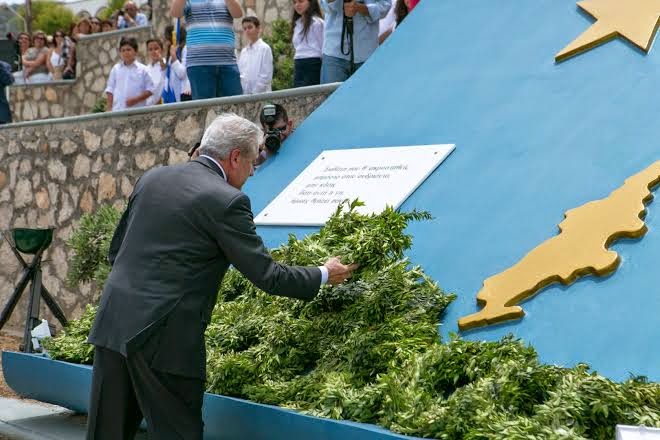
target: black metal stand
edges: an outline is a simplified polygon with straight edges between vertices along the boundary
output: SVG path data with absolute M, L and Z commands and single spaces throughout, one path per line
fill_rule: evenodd
M 67 324 L 67 320 L 64 313 L 50 293 L 42 284 L 42 275 L 41 264 L 42 256 L 49 243 L 38 250 L 29 264 L 24 260 L 12 242 L 2 233 L 3 237 L 10 245 L 13 252 L 23 267 L 22 275 L 8 302 L 5 306 L 0 315 L 0 331 L 9 319 L 29 282 L 31 282 L 30 295 L 28 302 L 28 306 L 23 338 L 23 352 L 32 352 L 31 331 L 41 322 L 39 317 L 40 303 L 42 297 L 47 306 L 58 320 L 63 326 Z

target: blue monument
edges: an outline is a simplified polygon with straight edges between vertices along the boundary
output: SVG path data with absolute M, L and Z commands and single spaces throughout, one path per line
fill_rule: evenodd
M 657 122 L 660 53 L 651 49 L 648 53 L 618 33 L 599 32 L 598 20 L 572 0 L 526 2 L 521 0 L 492 2 L 466 0 L 461 2 L 423 1 L 365 65 L 300 126 L 277 157 L 246 185 L 257 214 L 324 149 L 455 143 L 456 149 L 401 207 L 429 210 L 435 219 L 409 228 L 416 238 L 409 258 L 422 266 L 444 289 L 459 294 L 439 328 L 443 337 L 458 331 L 457 320 L 480 309 L 475 300 L 484 280 L 512 266 L 537 245 L 556 235 L 565 211 L 607 196 L 628 178 L 660 159 L 660 126 Z M 650 202 L 645 220 L 648 231 L 641 239 L 619 241 L 611 248 L 622 258 L 618 269 L 607 277 L 585 277 L 568 286 L 551 285 L 524 303 L 525 318 L 460 333 L 464 338 L 495 340 L 511 332 L 537 348 L 542 361 L 569 366 L 585 361 L 602 374 L 619 381 L 632 373 L 660 381 L 660 325 L 656 324 L 660 308 L 660 272 L 655 268 L 660 251 L 660 205 Z M 259 227 L 269 246 L 278 246 L 292 229 L 288 227 Z M 557 63 L 555 57 L 572 42 L 589 37 L 589 31 L 600 38 Z M 628 8 L 643 7 L 649 1 L 626 2 Z M 307 228 L 297 228 L 298 236 L 310 232 Z M 652 40 L 656 27 L 647 31 Z

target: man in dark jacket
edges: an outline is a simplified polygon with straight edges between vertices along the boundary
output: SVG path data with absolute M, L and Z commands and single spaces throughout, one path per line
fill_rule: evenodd
M 11 66 L 7 63 L 3 61 L 0 61 L 0 124 L 3 124 L 12 122 L 12 118 L 8 100 L 6 94 L 6 87 L 14 83 L 14 78 L 12 74 Z
M 263 132 L 254 124 L 233 114 L 222 114 L 210 125 L 202 138 L 199 157 L 185 164 L 153 169 L 144 174 L 136 184 L 111 243 L 109 257 L 112 267 L 88 341 L 96 346 L 87 439 L 133 439 L 142 416 L 146 417 L 149 439 L 201 439 L 203 428 L 201 412 L 205 375 L 205 351 L 204 332 L 210 320 L 220 281 L 231 264 L 258 287 L 268 293 L 303 299 L 312 299 L 323 283 L 339 284 L 349 277 L 356 266 L 345 266 L 335 257 L 320 267 L 291 267 L 275 263 L 256 232 L 249 200 L 240 189 L 251 174 Z

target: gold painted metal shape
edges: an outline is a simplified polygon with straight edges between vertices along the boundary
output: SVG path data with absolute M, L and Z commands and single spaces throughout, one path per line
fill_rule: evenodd
M 560 62 L 566 59 L 605 43 L 614 38 L 621 37 L 626 39 L 648 53 L 658 27 L 660 16 L 660 0 L 585 0 L 577 3 L 579 7 L 594 17 L 597 21 L 583 33 L 555 56 L 555 61 Z
M 641 172 L 625 180 L 624 184 L 615 190 L 606 198 L 589 202 L 565 213 L 565 218 L 559 225 L 559 234 L 537 246 L 512 267 L 485 280 L 477 296 L 477 302 L 484 307 L 478 312 L 460 319 L 458 324 L 461 331 L 524 317 L 524 310 L 517 304 L 537 293 L 546 286 L 558 282 L 568 286 L 578 278 L 588 275 L 604 276 L 616 270 L 620 260 L 617 253 L 607 249 L 611 244 L 620 238 L 637 238 L 646 234 L 647 228 L 643 220 L 646 212 L 645 205 L 653 198 L 651 190 L 660 183 L 660 160 Z

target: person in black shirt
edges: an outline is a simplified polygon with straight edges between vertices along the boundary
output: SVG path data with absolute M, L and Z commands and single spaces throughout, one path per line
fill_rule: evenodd
M 7 101 L 6 87 L 14 83 L 14 78 L 12 74 L 12 70 L 10 64 L 0 60 L 0 124 L 3 124 L 12 122 L 12 118 L 8 100 Z

